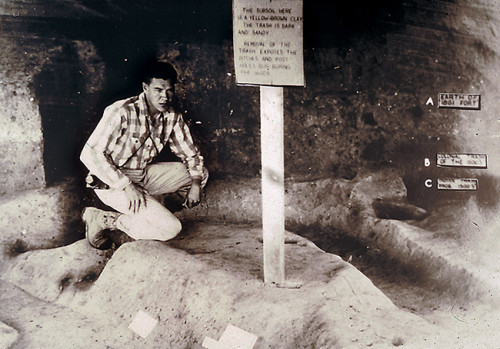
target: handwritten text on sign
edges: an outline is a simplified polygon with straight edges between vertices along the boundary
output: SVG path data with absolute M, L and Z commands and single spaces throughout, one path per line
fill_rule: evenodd
M 441 108 L 471 109 L 476 110 L 480 110 L 480 95 L 472 95 L 457 93 L 439 93 L 438 96 L 438 107 Z
M 457 190 L 474 191 L 478 189 L 478 180 L 473 178 L 449 178 L 445 179 L 437 179 L 437 190 Z
M 281 86 L 303 86 L 305 83 L 303 63 L 303 21 L 302 0 L 234 0 L 233 7 L 233 38 L 236 79 L 238 84 L 270 85 Z
M 437 153 L 437 166 L 442 167 L 459 167 L 482 168 L 487 168 L 487 154 L 463 154 L 453 153 L 455 154 Z

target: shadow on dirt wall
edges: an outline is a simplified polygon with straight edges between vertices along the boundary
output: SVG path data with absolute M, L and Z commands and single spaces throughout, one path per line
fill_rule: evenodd
M 67 41 L 59 54 L 42 67 L 42 72 L 36 76 L 34 83 L 35 92 L 40 104 L 44 136 L 44 159 L 48 185 L 53 184 L 68 176 L 81 175 L 81 166 L 77 159 L 82 143 L 98 121 L 104 107 L 115 100 L 137 94 L 138 89 L 133 71 L 143 57 L 152 55 L 159 41 L 173 42 L 178 41 L 184 44 L 208 43 L 219 45 L 232 40 L 231 21 L 231 3 L 221 1 L 218 7 L 193 1 L 184 2 L 175 8 L 167 7 L 163 2 L 151 2 L 124 7 L 110 2 L 99 4 L 87 3 L 90 8 L 107 15 L 110 20 L 86 19 L 81 26 L 75 26 L 73 22 L 63 18 L 57 20 L 47 19 L 43 24 L 28 30 L 39 31 L 39 35 L 55 35 Z M 305 47 L 342 47 L 360 39 L 367 40 L 378 38 L 400 26 L 404 18 L 404 11 L 398 1 L 385 0 L 376 4 L 335 4 L 325 1 L 304 4 L 305 30 L 304 37 Z M 242 147 L 248 152 L 256 147 L 248 144 L 257 140 L 253 135 L 259 131 L 250 115 L 243 115 L 243 126 L 248 129 L 248 143 L 229 134 L 225 138 L 227 144 L 217 141 L 215 145 L 211 140 L 214 124 L 217 129 L 231 129 L 231 123 L 222 125 L 212 120 L 211 126 L 194 127 L 194 132 L 206 150 L 207 158 L 213 163 L 214 171 L 222 175 L 228 166 L 221 164 L 235 148 Z M 100 72 L 102 80 L 91 91 L 85 86 L 89 84 L 89 69 L 102 63 L 106 71 Z M 82 49 L 75 46 L 75 42 L 91 42 L 96 48 L 95 56 L 82 63 Z M 219 104 L 225 102 L 218 98 L 211 98 L 225 93 L 223 89 L 214 89 L 211 94 L 198 96 L 197 91 L 190 91 L 193 98 L 203 98 Z M 244 172 L 252 176 L 258 174 L 258 162 L 252 161 L 253 154 L 246 154 L 250 162 Z M 239 105 L 238 96 L 232 96 L 229 90 L 229 95 L 223 99 L 233 99 L 233 105 Z M 209 153 L 214 145 L 218 154 Z M 221 105 L 213 105 L 211 109 L 216 111 Z M 197 108 L 187 100 L 187 107 Z M 233 62 L 223 62 L 230 67 Z M 165 21 L 172 24 L 165 28 Z M 206 103 L 199 106 L 205 109 Z M 142 26 L 136 25 L 139 20 Z
M 35 92 L 40 104 L 44 137 L 44 157 L 47 182 L 50 186 L 70 176 L 83 178 L 85 171 L 78 158 L 81 147 L 99 119 L 105 106 L 119 98 L 137 94 L 138 90 L 133 70 L 143 58 L 152 54 L 160 41 L 167 42 L 180 39 L 178 60 L 188 71 L 187 101 L 182 101 L 192 117 L 197 118 L 208 109 L 208 116 L 201 125 L 192 124 L 193 135 L 200 140 L 211 174 L 259 176 L 258 118 L 242 99 L 251 101 L 255 94 L 247 89 L 237 91 L 224 85 L 234 85 L 233 77 L 225 76 L 232 65 L 231 60 L 205 61 L 189 43 L 209 42 L 221 46 L 222 41 L 231 40 L 231 21 L 214 22 L 200 21 L 200 14 L 188 10 L 190 6 L 199 10 L 199 4 L 189 2 L 173 16 L 173 20 L 196 24 L 184 32 L 174 28 L 158 36 L 156 30 L 166 19 L 146 21 L 148 25 L 139 27 L 132 25 L 138 18 L 155 19 L 165 10 L 162 5 L 151 3 L 144 6 L 139 14 L 128 8 L 129 13 L 120 20 L 114 19 L 109 22 L 97 21 L 89 30 L 73 28 L 66 32 L 64 24 L 53 24 L 57 31 L 76 39 L 64 46 L 60 53 L 44 66 L 34 81 Z M 408 188 L 408 197 L 411 202 L 425 206 L 441 195 L 425 187 L 424 182 L 427 177 L 439 175 L 423 167 L 423 158 L 450 148 L 450 144 L 436 138 L 415 140 L 402 145 L 400 141 L 418 130 L 417 122 L 432 122 L 418 106 L 408 108 L 411 121 L 399 121 L 390 114 L 374 112 L 377 101 L 390 98 L 385 86 L 370 92 L 373 81 L 380 81 L 378 74 L 365 76 L 364 66 L 380 67 L 378 61 L 370 61 L 346 52 L 351 44 L 362 42 L 358 49 L 368 46 L 372 51 L 369 55 L 375 57 L 384 52 L 384 39 L 387 33 L 400 31 L 405 25 L 406 11 L 413 6 L 425 6 L 426 1 L 401 2 L 390 0 L 375 4 L 334 3 L 322 1 L 304 4 L 304 38 L 306 49 L 317 47 L 329 47 L 335 52 L 325 55 L 329 62 L 333 58 L 346 68 L 341 80 L 332 82 L 320 66 L 310 67 L 315 61 L 305 62 L 309 66 L 308 87 L 302 91 L 297 89 L 287 94 L 290 100 L 289 129 L 287 163 L 289 176 L 298 171 L 307 171 L 300 176 L 306 179 L 315 179 L 307 170 L 315 160 L 320 176 L 353 179 L 363 167 L 369 170 L 385 167 L 398 167 Z M 386 127 L 387 121 L 404 123 L 407 132 L 393 137 L 393 123 Z M 86 40 L 94 46 L 94 51 L 81 58 L 88 49 L 74 44 Z M 418 96 L 411 96 L 401 102 L 410 105 Z M 330 158 L 325 158 L 325 149 L 334 149 Z M 365 95 L 356 95 L 358 87 L 367 90 Z M 329 67 L 329 74 L 338 74 L 340 70 Z M 203 79 L 208 77 L 215 81 L 200 85 Z M 398 75 L 381 71 L 384 78 Z M 244 130 L 240 133 L 224 133 L 231 129 Z M 437 20 L 442 14 L 437 10 L 432 17 Z M 210 9 L 206 16 L 220 16 Z M 323 109 L 330 110 L 328 115 L 322 115 Z M 223 12 L 231 12 L 226 3 Z M 205 25 L 204 31 L 199 31 L 199 25 Z M 163 158 L 172 159 L 167 152 Z M 308 59 L 316 57 L 306 53 Z M 104 31 L 110 35 L 98 35 Z M 311 124 L 304 130 L 303 124 Z

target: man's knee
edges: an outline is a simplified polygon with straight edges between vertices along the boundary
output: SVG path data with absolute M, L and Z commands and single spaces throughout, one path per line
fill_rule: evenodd
M 170 221 L 168 225 L 168 226 L 163 227 L 159 233 L 160 236 L 159 236 L 158 240 L 163 241 L 167 241 L 172 239 L 178 235 L 181 231 L 182 230 L 182 226 L 181 222 L 177 219 Z

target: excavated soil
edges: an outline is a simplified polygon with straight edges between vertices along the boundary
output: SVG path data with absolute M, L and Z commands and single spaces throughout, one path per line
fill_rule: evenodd
M 495 348 L 498 342 L 498 313 L 483 303 L 458 300 L 413 278 L 395 262 L 384 258 L 377 250 L 340 234 L 334 240 L 314 241 L 333 254 L 325 253 L 303 238 L 292 234 L 287 235 L 287 280 L 301 282 L 299 289 L 282 289 L 262 282 L 260 229 L 253 224 L 220 224 L 198 221 L 184 223 L 184 231 L 178 238 L 167 243 L 149 242 L 132 242 L 107 252 L 95 251 L 83 240 L 61 247 L 36 250 L 5 256 L 2 268 L 0 321 L 19 333 L 11 348 L 166 348 L 200 348 L 205 336 L 218 339 L 228 322 L 261 336 L 255 348 L 363 348 L 367 347 L 384 348 L 399 346 L 411 348 Z M 142 310 L 159 320 L 159 324 L 148 338 L 143 339 L 127 328 L 138 310 Z M 373 284 L 359 272 L 355 267 L 369 277 Z

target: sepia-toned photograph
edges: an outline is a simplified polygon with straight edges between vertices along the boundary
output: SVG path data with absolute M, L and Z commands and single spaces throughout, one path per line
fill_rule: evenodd
M 0 345 L 2 349 L 290 349 L 379 348 L 500 349 L 500 3 L 495 0 L 394 0 L 366 1 L 287 0 L 0 0 Z

